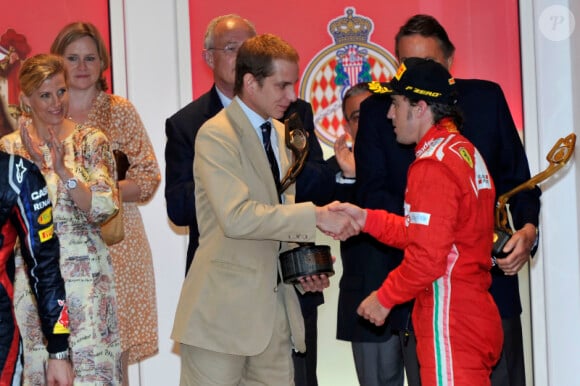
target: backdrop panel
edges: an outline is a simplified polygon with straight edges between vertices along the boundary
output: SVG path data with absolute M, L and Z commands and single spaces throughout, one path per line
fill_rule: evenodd
M 340 18 L 347 19 L 350 10 L 352 17 L 359 17 L 369 21 L 372 28 L 365 41 L 357 41 L 355 49 L 367 50 L 371 77 L 376 81 L 388 76 L 394 55 L 394 37 L 400 26 L 412 15 L 422 13 L 433 15 L 444 25 L 456 47 L 456 54 L 452 72 L 457 78 L 479 78 L 491 80 L 500 84 L 504 90 L 517 127 L 522 130 L 522 108 L 518 14 L 517 0 L 492 0 L 484 2 L 472 0 L 382 1 L 361 0 L 356 2 L 340 0 L 320 0 L 316 2 L 301 0 L 290 3 L 277 0 L 270 1 L 267 8 L 262 0 L 246 0 L 242 3 L 223 0 L 204 2 L 189 0 L 190 17 L 193 94 L 195 98 L 207 91 L 212 84 L 211 73 L 202 59 L 203 38 L 207 24 L 215 16 L 231 13 L 236 13 L 253 21 L 259 34 L 269 32 L 279 35 L 297 48 L 300 54 L 301 82 L 297 90 L 303 98 L 313 103 L 321 142 L 329 144 L 341 133 L 340 95 L 346 87 L 340 84 L 328 85 L 337 78 L 336 65 L 340 63 L 337 53 L 341 49 L 348 55 L 348 43 L 337 41 L 330 31 L 331 23 Z M 323 89 L 315 90 L 319 81 L 326 82 Z

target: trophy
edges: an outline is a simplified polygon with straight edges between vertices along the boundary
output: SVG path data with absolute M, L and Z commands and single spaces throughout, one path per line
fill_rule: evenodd
M 552 148 L 546 157 L 549 164 L 547 168 L 527 181 L 517 186 L 499 197 L 496 204 L 495 215 L 495 227 L 493 239 L 492 259 L 494 267 L 497 259 L 504 258 L 508 255 L 502 251 L 505 245 L 511 237 L 513 233 L 511 227 L 508 226 L 508 218 L 507 203 L 510 198 L 521 191 L 533 189 L 536 185 L 550 177 L 563 167 L 569 160 L 574 152 L 576 135 L 572 133 L 565 138 L 560 138 Z
M 334 273 L 333 264 L 329 246 L 325 245 L 316 245 L 313 243 L 299 243 L 299 247 L 293 249 L 280 254 L 280 261 L 283 281 L 288 284 L 294 284 L 298 283 L 299 278 L 316 274 L 325 274 L 331 277 Z M 303 168 L 308 154 L 308 139 L 307 134 L 297 113 L 293 113 L 289 118 L 285 120 L 285 139 L 286 145 L 292 152 L 294 156 L 294 161 L 281 181 L 278 190 L 278 194 L 282 194 L 287 188 L 293 184 Z

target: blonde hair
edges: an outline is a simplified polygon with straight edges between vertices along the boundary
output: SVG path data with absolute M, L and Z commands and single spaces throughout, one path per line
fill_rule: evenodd
M 49 54 L 38 54 L 26 59 L 22 64 L 18 76 L 20 89 L 24 95 L 29 96 L 41 86 L 44 81 L 54 76 L 54 75 L 62 73 L 67 81 L 67 76 L 62 58 L 60 56 Z
M 101 35 L 97 28 L 93 24 L 86 22 L 74 22 L 65 26 L 59 33 L 51 45 L 50 52 L 57 55 L 63 56 L 65 51 L 69 44 L 83 37 L 90 37 L 95 43 L 101 64 L 101 70 L 99 79 L 97 83 L 97 87 L 99 90 L 106 91 L 108 87 L 106 80 L 103 74 L 110 66 L 110 57 L 107 48 Z

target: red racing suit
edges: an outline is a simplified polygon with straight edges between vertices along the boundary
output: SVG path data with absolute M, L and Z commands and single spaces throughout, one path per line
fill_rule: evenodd
M 20 157 L 0 152 L 0 386 L 19 384 L 19 376 L 22 368 L 20 348 L 20 337 L 13 310 L 14 249 L 18 237 L 30 282 L 30 287 L 36 297 L 43 333 L 48 342 L 47 350 L 52 353 L 64 351 L 68 348 L 69 331 L 64 282 L 61 276 L 59 262 L 59 240 L 53 232 L 52 207 L 44 179 L 35 165 Z
M 417 340 L 417 350 L 423 385 L 489 385 L 491 371 L 500 356 L 503 338 L 501 321 L 497 307 L 488 290 L 491 283 L 491 254 L 494 220 L 495 188 L 484 161 L 475 147 L 457 131 L 451 122 L 445 118 L 440 125 L 432 126 L 416 146 L 416 159 L 409 168 L 407 189 L 405 197 L 405 218 L 379 210 L 368 210 L 364 230 L 382 242 L 404 250 L 404 258 L 401 265 L 390 274 L 377 292 L 379 303 L 390 309 L 396 305 L 416 298 L 412 318 Z

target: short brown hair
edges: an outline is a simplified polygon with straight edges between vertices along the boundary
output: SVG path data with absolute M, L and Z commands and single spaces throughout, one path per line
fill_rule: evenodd
M 408 19 L 405 24 L 401 26 L 395 38 L 395 53 L 398 59 L 400 59 L 399 52 L 399 43 L 402 38 L 407 36 L 420 35 L 426 38 L 434 38 L 438 43 L 445 58 L 448 59 L 454 55 L 455 47 L 449 38 L 447 32 L 443 27 L 433 16 L 422 14 L 417 14 Z
M 263 79 L 274 74 L 273 61 L 276 59 L 281 59 L 296 63 L 300 60 L 297 50 L 288 43 L 279 37 L 272 34 L 262 34 L 248 39 L 242 44 L 238 52 L 236 60 L 235 77 L 234 94 L 239 95 L 243 87 L 243 78 L 245 74 L 249 73 L 253 75 L 261 86 Z
M 58 74 L 63 73 L 66 82 L 67 76 L 62 57 L 51 54 L 37 54 L 25 60 L 22 64 L 18 76 L 20 88 L 24 95 L 29 96 L 41 86 L 44 81 Z
M 110 65 L 110 57 L 107 48 L 101 35 L 97 28 L 93 24 L 86 22 L 74 22 L 65 26 L 59 33 L 51 45 L 50 53 L 62 56 L 67 46 L 80 38 L 87 36 L 91 38 L 95 42 L 101 65 L 101 69 L 100 78 L 97 84 L 98 90 L 106 91 L 108 87 L 105 77 L 103 75 L 104 71 L 108 69 Z

